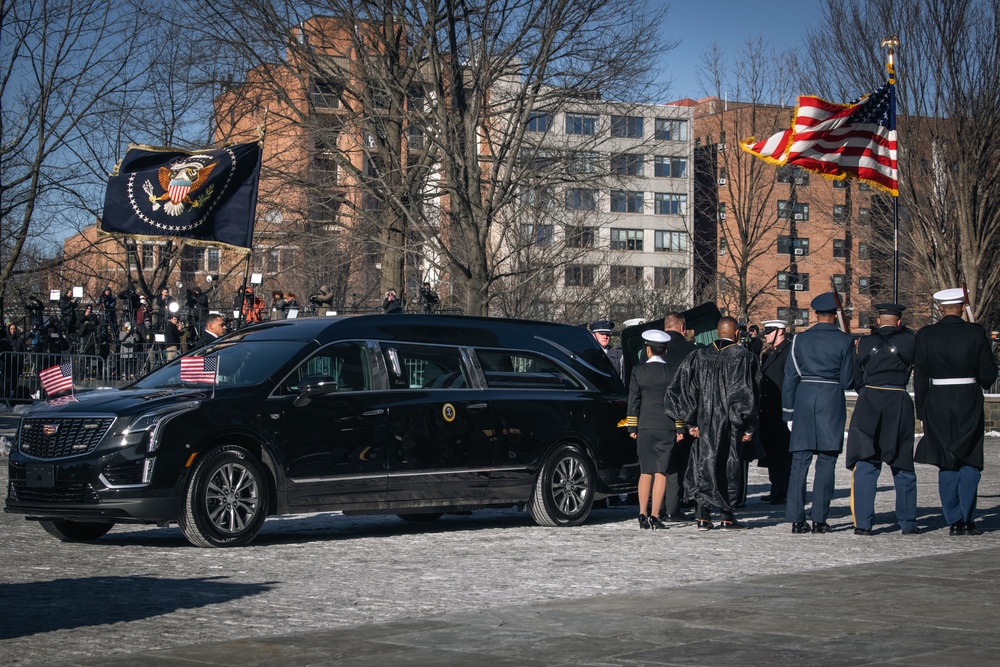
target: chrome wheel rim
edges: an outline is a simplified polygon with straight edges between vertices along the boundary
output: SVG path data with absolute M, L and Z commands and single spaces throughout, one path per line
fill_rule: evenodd
M 205 503 L 208 517 L 215 529 L 222 533 L 229 534 L 238 534 L 250 525 L 257 514 L 259 505 L 259 491 L 256 479 L 248 468 L 238 463 L 228 463 L 216 469 L 209 480 L 205 496 Z
M 551 487 L 551 495 L 557 509 L 564 514 L 572 515 L 581 511 L 584 507 L 589 495 L 589 477 L 586 467 L 582 461 L 575 457 L 567 457 L 560 460 L 553 468 Z

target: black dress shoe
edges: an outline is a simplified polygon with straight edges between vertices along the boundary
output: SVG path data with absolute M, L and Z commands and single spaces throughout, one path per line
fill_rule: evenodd
M 760 500 L 764 502 L 770 502 L 773 496 L 770 494 L 765 495 L 761 496 Z
M 872 529 L 855 528 L 853 534 L 861 536 L 872 536 Z
M 977 527 L 974 523 L 970 521 L 965 524 L 965 534 L 968 535 L 978 536 L 983 534 L 983 531 Z
M 773 497 L 769 500 L 769 504 L 774 505 L 786 505 L 786 497 Z
M 831 528 L 829 524 L 825 522 L 814 522 L 812 528 L 812 533 L 819 533 L 823 534 L 831 532 Z
M 961 521 L 951 524 L 949 531 L 949 536 L 958 536 L 967 534 L 966 527 L 965 523 Z
M 812 528 L 808 522 L 792 522 L 792 531 L 790 531 L 794 534 L 809 534 L 812 532 Z
M 735 531 L 746 530 L 747 528 L 746 524 L 741 523 L 735 520 L 731 521 L 721 521 L 719 526 L 720 530 L 727 531 Z
M 651 527 L 650 522 L 646 515 L 640 514 L 638 518 L 638 522 L 641 529 L 650 529 Z
M 657 516 L 649 516 L 648 522 L 650 529 L 654 530 L 665 529 L 666 527 L 660 520 Z
M 699 519 L 697 522 L 697 531 L 708 531 L 712 529 L 714 524 L 709 520 L 705 520 Z
M 908 530 L 906 529 L 901 530 L 901 534 L 906 535 L 918 535 L 923 534 L 924 531 L 920 528 L 915 526 L 914 528 Z

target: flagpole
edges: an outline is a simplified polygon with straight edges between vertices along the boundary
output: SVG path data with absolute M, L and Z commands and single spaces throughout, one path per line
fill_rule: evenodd
M 897 191 L 893 196 L 893 239 L 894 243 L 893 256 L 893 303 L 899 303 L 899 223 L 898 186 Z M 891 35 L 881 40 L 881 46 L 887 47 L 887 59 L 886 66 L 888 78 L 888 83 L 893 87 L 896 83 L 896 75 L 894 65 L 894 47 L 898 45 L 899 41 L 896 35 Z M 895 113 L 894 107 L 890 112 Z

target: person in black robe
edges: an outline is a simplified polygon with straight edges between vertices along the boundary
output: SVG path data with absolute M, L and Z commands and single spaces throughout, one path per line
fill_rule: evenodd
M 711 514 L 713 508 L 719 510 L 722 516 L 720 527 L 725 530 L 742 530 L 745 526 L 734 519 L 734 506 L 738 499 L 742 471 L 743 451 L 750 444 L 757 424 L 759 397 L 759 366 L 754 354 L 737 344 L 738 324 L 734 318 L 722 317 L 717 328 L 718 339 L 712 345 L 697 349 L 685 359 L 668 388 L 666 404 L 668 414 L 685 421 L 694 439 L 685 476 L 685 498 L 697 501 L 697 528 L 702 531 L 713 529 Z
M 883 462 L 888 464 L 892 473 L 896 496 L 896 515 L 903 534 L 921 534 L 916 524 L 916 507 L 917 491 L 913 460 L 914 426 L 914 407 L 906 386 L 909 380 L 916 343 L 915 334 L 901 325 L 901 318 L 906 306 L 890 303 L 874 305 L 878 312 L 878 327 L 874 333 L 861 338 L 857 347 L 854 374 L 858 396 L 850 423 L 846 448 L 846 465 L 852 472 L 851 503 L 856 535 L 872 535 L 877 483 Z
M 786 335 L 787 322 L 783 320 L 769 320 L 762 323 L 764 327 L 764 345 L 761 355 L 761 390 L 759 424 L 759 435 L 764 455 L 758 462 L 758 466 L 767 468 L 771 492 L 761 499 L 773 505 L 785 505 L 791 469 L 790 432 L 782 414 L 782 390 L 786 365 L 791 347 L 792 336 Z
M 983 533 L 974 523 L 978 485 L 984 464 L 984 390 L 990 387 L 997 377 L 997 367 L 985 329 L 980 325 L 962 321 L 964 292 L 960 287 L 935 292 L 943 317 L 934 324 L 917 331 L 914 364 L 914 389 L 916 416 L 923 421 L 924 433 L 916 448 L 914 462 L 938 466 L 939 472 L 938 483 L 943 512 L 951 535 L 978 535 Z

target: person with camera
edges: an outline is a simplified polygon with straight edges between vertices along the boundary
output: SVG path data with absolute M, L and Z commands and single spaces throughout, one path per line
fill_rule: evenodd
M 297 316 L 297 312 L 300 308 L 300 304 L 298 302 L 294 293 L 292 292 L 287 292 L 284 298 L 284 316 L 285 318 Z
M 158 296 L 154 298 L 153 325 L 154 329 L 160 330 L 170 315 L 170 304 L 175 303 L 175 298 L 169 292 L 168 288 L 162 288 Z
M 278 320 L 286 318 L 285 307 L 285 301 L 284 294 L 280 291 L 272 291 L 271 314 L 270 320 Z
M 435 308 L 440 302 L 438 295 L 432 290 L 429 282 L 424 282 L 419 292 L 419 303 L 422 313 L 429 314 L 433 312 Z
M 402 313 L 403 310 L 401 302 L 398 297 L 395 289 L 390 288 L 385 294 L 385 297 L 382 305 L 383 313 L 387 314 L 394 313 Z
M 97 354 L 99 349 L 98 334 L 100 326 L 100 321 L 97 315 L 95 314 L 92 305 L 87 305 L 80 321 L 79 334 L 80 334 L 79 347 L 80 353 L 86 355 L 93 355 Z
M 40 327 L 42 323 L 45 306 L 37 296 L 32 295 L 26 298 L 25 308 L 28 318 L 28 327 L 35 325 Z
M 140 296 L 135 287 L 134 283 L 130 281 L 124 289 L 118 293 L 117 298 L 122 302 L 124 309 L 124 317 L 134 327 L 137 320 L 136 314 L 140 306 Z
M 118 329 L 118 324 L 116 311 L 117 307 L 117 300 L 110 286 L 106 286 L 98 298 L 98 304 L 102 311 L 105 322 L 105 328 L 109 328 L 113 331 Z
M 77 303 L 77 299 L 73 297 L 71 291 L 67 290 L 62 292 L 59 301 L 59 308 L 61 325 L 66 332 L 70 334 L 75 333 L 77 329 L 77 314 L 76 309 Z
M 200 287 L 196 286 L 187 290 L 186 295 L 185 306 L 188 310 L 189 324 L 199 331 L 208 313 L 208 295 L 203 292 Z
M 169 362 L 176 358 L 180 353 L 181 338 L 180 319 L 178 313 L 170 313 L 164 328 L 165 362 Z
M 321 316 L 325 315 L 327 310 L 333 306 L 335 295 L 329 286 L 324 284 L 320 286 L 319 291 L 315 294 L 309 296 L 309 302 L 317 307 L 317 314 Z

